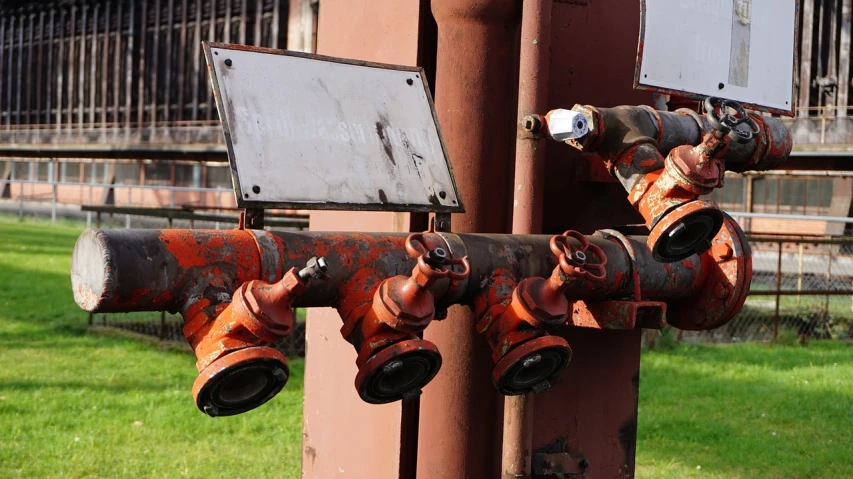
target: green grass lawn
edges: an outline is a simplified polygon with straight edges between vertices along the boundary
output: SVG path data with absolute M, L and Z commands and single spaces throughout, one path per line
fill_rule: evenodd
M 243 415 L 212 419 L 195 409 L 190 390 L 197 374 L 192 354 L 165 350 L 129 339 L 104 337 L 86 332 L 87 315 L 74 304 L 70 283 L 70 254 L 81 227 L 24 222 L 0 215 L 0 478 L 101 477 L 299 478 L 300 457 L 303 361 L 291 361 L 293 376 L 284 390 L 267 405 Z
M 0 216 L 0 477 L 99 477 L 296 478 L 300 468 L 302 361 L 291 361 L 294 374 L 284 391 L 266 405 L 245 415 L 212 419 L 198 412 L 189 391 L 196 375 L 192 354 L 161 349 L 155 344 L 95 334 L 85 328 L 87 317 L 73 302 L 69 276 L 71 250 L 81 227 L 69 224 L 56 226 Z M 683 346 L 673 350 L 645 352 L 642 364 L 637 466 L 638 478 L 853 478 L 853 347 L 841 342 L 813 342 L 807 348 L 746 344 L 727 346 Z

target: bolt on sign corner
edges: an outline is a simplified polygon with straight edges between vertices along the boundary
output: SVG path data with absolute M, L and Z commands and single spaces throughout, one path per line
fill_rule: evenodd
M 219 114 L 225 134 L 237 202 L 242 207 L 395 211 L 464 212 L 437 119 L 430 91 L 420 68 L 358 61 L 279 50 L 205 42 L 204 49 Z
M 796 57 L 798 0 L 641 0 L 641 25 L 635 81 L 636 88 L 696 98 L 715 96 L 737 101 L 753 109 L 790 116 L 794 113 L 794 68 Z

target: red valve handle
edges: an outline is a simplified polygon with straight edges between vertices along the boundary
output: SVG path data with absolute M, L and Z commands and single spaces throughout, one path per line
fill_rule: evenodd
M 562 235 L 553 236 L 550 242 L 550 247 L 553 253 L 559 257 L 559 261 L 561 268 L 565 274 L 578 277 L 584 277 L 593 281 L 601 281 L 605 279 L 606 275 L 606 270 L 607 258 L 602 249 L 595 245 L 590 243 L 585 236 L 576 231 L 569 230 Z M 599 263 L 593 264 L 587 263 L 586 260 L 579 262 L 575 259 L 575 253 L 582 253 L 586 255 L 590 253 L 598 259 Z M 576 240 L 581 244 L 580 248 L 573 248 L 568 241 L 569 237 Z
M 456 258 L 445 260 L 444 264 L 450 267 L 434 267 L 428 264 L 425 259 L 429 252 L 424 234 L 420 233 L 415 233 L 408 236 L 405 243 L 406 250 L 410 256 L 417 259 L 419 267 L 430 277 L 437 279 L 448 277 L 452 280 L 457 281 L 467 279 L 470 275 L 471 268 L 467 256 L 462 258 Z M 462 272 L 457 272 L 453 271 L 452 267 L 456 265 L 462 265 Z

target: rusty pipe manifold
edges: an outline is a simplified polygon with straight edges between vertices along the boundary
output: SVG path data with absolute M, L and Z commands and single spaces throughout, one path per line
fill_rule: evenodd
M 734 102 L 709 98 L 706 102 L 707 114 L 703 116 L 689 109 L 672 112 L 657 111 L 647 106 L 622 106 L 608 109 L 576 104 L 572 111 L 584 115 L 589 126 L 589 133 L 568 142 L 586 152 L 597 153 L 604 159 L 608 168 L 629 194 L 628 199 L 644 218 L 650 231 L 648 245 L 656 259 L 663 262 L 679 261 L 693 254 L 706 251 L 723 223 L 723 211 L 713 202 L 701 198 L 722 185 L 725 170 L 740 172 L 752 170 L 762 171 L 779 167 L 792 151 L 792 136 L 779 119 L 748 112 Z M 548 133 L 548 121 L 557 110 L 546 115 L 545 129 Z
M 497 387 L 507 395 L 538 389 L 544 380 L 552 380 L 569 359 L 564 353 L 552 369 L 510 388 L 502 380 L 554 347 L 566 349 L 560 339 L 547 334 L 548 325 L 518 322 L 519 317 L 505 314 L 519 283 L 531 286 L 530 278 L 551 278 L 561 261 L 553 252 L 551 236 L 425 233 L 419 237 L 424 249 L 416 256 L 406 250 L 407 234 L 394 234 L 270 232 L 238 229 L 223 231 L 187 230 L 86 230 L 76 242 L 72 264 L 72 283 L 75 299 L 84 310 L 97 313 L 147 311 L 182 312 L 186 322 L 184 332 L 197 355 L 201 374 L 195 388 L 197 406 L 212 415 L 236 414 L 257 407 L 278 392 L 288 375 L 285 359 L 268 346 L 287 333 L 291 307 L 336 307 L 344 320 L 342 334 L 359 352 L 356 389 L 367 402 L 389 402 L 417 392 L 438 372 L 441 358 L 435 345 L 418 337 L 420 332 L 449 305 L 464 304 L 473 307 L 481 321 L 476 326 L 495 351 Z M 709 329 L 725 323 L 739 310 L 749 286 L 751 258 L 743 234 L 734 222 L 728 219 L 708 252 L 669 264 L 658 263 L 646 246 L 647 237 L 629 237 L 613 230 L 564 239 L 567 248 L 580 248 L 586 242 L 607 258 L 596 281 L 570 281 L 562 290 L 569 310 L 555 322 L 604 329 L 626 329 L 662 325 L 664 311 L 670 323 L 685 329 Z M 308 260 L 317 256 L 324 258 L 328 271 L 318 280 L 298 274 Z M 417 274 L 437 268 L 436 253 L 448 262 L 465 263 L 448 268 L 455 273 L 418 278 Z M 641 310 L 667 302 L 656 323 L 643 320 Z M 503 339 L 518 332 L 535 333 L 528 340 L 508 345 Z M 544 368 L 521 372 L 529 377 Z M 366 344 L 378 338 L 384 344 Z

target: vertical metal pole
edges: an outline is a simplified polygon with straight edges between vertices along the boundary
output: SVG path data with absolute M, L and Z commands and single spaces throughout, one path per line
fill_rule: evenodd
M 138 72 L 137 76 L 138 80 L 137 101 L 137 119 L 136 126 L 140 131 L 144 128 L 145 120 L 145 107 L 146 103 L 145 98 L 146 68 L 146 60 L 148 21 L 147 7 L 149 2 L 142 0 L 140 22 L 140 42 L 139 53 Z
M 166 325 L 165 312 L 161 310 L 160 319 L 160 325 L 159 336 L 161 340 L 165 339 L 166 335 Z
M 97 60 L 98 34 L 100 6 L 96 4 L 93 13 L 93 27 L 91 39 L 90 64 L 89 77 L 89 100 L 88 129 L 92 131 L 95 127 L 96 115 L 96 90 Z
M 540 113 L 544 114 L 548 107 L 548 90 L 550 54 L 552 0 L 524 0 L 522 7 L 518 102 L 518 125 L 522 124 L 526 116 Z M 520 134 L 516 139 L 514 192 L 512 234 L 541 234 L 544 197 L 545 151 L 545 138 L 530 137 L 532 132 L 519 129 Z M 534 399 L 533 393 L 524 395 L 504 397 L 504 407 L 501 473 L 504 479 L 529 477 L 531 473 Z
M 802 291 L 803 276 L 804 256 L 804 243 L 801 242 L 798 246 L 798 280 L 797 287 L 798 293 Z M 797 295 L 797 305 L 800 306 L 801 304 L 801 295 Z
M 8 52 L 8 61 L 6 70 L 7 76 L 5 79 L 8 86 L 12 84 L 13 66 L 12 66 L 14 54 L 14 37 L 15 17 L 11 16 L 9 19 L 9 29 Z M 12 94 L 13 88 L 9 87 L 5 89 L 6 97 L 6 129 L 7 131 L 11 129 L 12 104 Z
M 853 20 L 853 0 L 842 0 L 841 29 L 839 52 L 840 56 L 839 58 L 837 112 L 837 117 L 845 117 L 847 116 L 850 81 L 851 30 L 851 20 Z
M 270 46 L 272 48 L 277 49 L 279 44 L 278 40 L 280 25 L 280 8 L 281 2 L 277 1 L 273 2 L 273 6 L 270 35 L 271 39 Z
M 263 13 L 263 0 L 256 0 L 255 14 L 254 35 L 253 42 L 254 46 L 262 46 L 262 35 Z
M 117 2 L 116 40 L 114 49 L 113 68 L 112 76 L 113 84 L 113 133 L 117 135 L 121 125 L 120 107 L 121 87 L 120 79 L 121 57 L 122 46 L 123 24 L 123 8 L 124 2 Z
M 68 55 L 68 73 L 67 103 L 67 114 L 66 118 L 67 126 L 69 133 L 73 127 L 73 108 L 74 102 L 75 68 L 77 56 L 76 55 L 76 23 L 77 6 L 72 6 L 71 11 L 71 22 L 70 29 L 68 33 L 69 44 Z
M 754 209 L 754 181 L 755 177 L 752 175 L 750 175 L 745 178 L 745 212 L 752 213 Z M 747 232 L 751 231 L 751 219 L 749 218 L 744 219 L 743 229 Z
M 239 44 L 245 45 L 247 41 L 247 2 L 250 0 L 240 0 L 239 32 Z
M 24 209 L 24 185 L 25 184 L 21 183 L 21 187 L 19 191 L 19 212 L 18 210 L 19 221 L 23 221 Z
M 202 9 L 202 2 L 197 0 L 196 2 L 195 19 L 192 47 L 193 53 L 193 75 L 191 84 L 192 106 L 192 110 L 191 119 L 196 122 L 199 118 L 199 105 L 200 61 L 201 47 L 200 49 L 201 37 Z M 280 2 L 274 2 L 276 6 Z
M 835 78 L 839 80 L 837 76 L 837 65 L 838 61 L 837 54 L 837 45 L 836 36 L 838 24 L 836 20 L 838 8 L 837 0 L 832 0 L 828 6 L 829 38 L 828 46 L 829 50 L 828 55 L 828 62 L 826 76 L 830 78 Z M 835 115 L 835 107 L 837 99 L 835 93 L 836 89 L 827 89 L 827 96 L 836 101 L 826 101 L 826 116 L 830 117 Z
M 167 30 L 165 49 L 166 55 L 164 59 L 165 71 L 163 86 L 165 98 L 164 99 L 164 112 L 163 117 L 165 129 L 164 130 L 167 135 L 170 133 L 169 123 L 172 117 L 171 114 L 172 101 L 171 94 L 173 88 L 172 69 L 173 59 L 172 54 L 174 22 L 174 0 L 168 0 L 167 5 L 167 20 L 165 26 Z
M 15 117 L 17 126 L 22 123 L 21 115 L 22 107 L 22 97 L 23 93 L 22 86 L 23 64 L 24 48 L 24 15 L 22 12 L 19 20 L 18 39 L 17 70 L 16 103 L 16 113 Z
M 153 8 L 155 9 L 154 18 L 154 28 L 152 34 L 153 45 L 151 53 L 152 57 L 151 65 L 150 92 L 151 90 L 150 107 L 151 134 L 154 135 L 156 131 L 157 117 L 158 75 L 160 26 L 160 0 L 155 0 Z
M 23 42 L 24 38 L 24 15 L 22 12 L 19 20 L 18 39 L 17 70 L 16 101 L 16 116 L 15 114 L 16 125 L 20 125 L 22 122 L 21 118 L 22 102 L 22 94 L 23 96 L 22 83 L 23 66 L 24 46 Z
M 4 92 L 12 90 L 4 80 L 7 72 L 5 60 L 5 51 L 7 47 L 6 36 L 6 16 L 0 18 L 0 81 L 3 81 L 3 84 L 0 88 L 0 121 L 2 121 L 2 116 L 7 114 L 8 108 L 3 100 L 5 96 Z
M 54 68 L 53 56 L 54 48 L 54 27 L 55 13 L 54 8 L 51 8 L 49 18 L 49 40 L 46 81 L 46 95 L 45 99 L 46 107 L 46 124 L 49 130 L 51 124 L 52 114 L 52 106 L 51 102 L 52 98 L 52 83 Z
M 224 43 L 230 43 L 231 39 L 231 31 L 232 9 L 232 0 L 226 0 L 225 7 L 224 32 Z
M 125 70 L 125 97 L 124 130 L 126 139 L 129 137 L 132 126 L 132 97 L 133 61 L 134 48 L 135 14 L 135 0 L 130 0 L 129 8 L 129 18 L 128 35 L 124 68 Z
M 509 187 L 512 183 L 512 155 L 516 112 L 514 75 L 507 73 L 515 70 L 515 46 L 517 41 L 518 3 L 514 0 L 432 0 L 431 7 L 438 26 L 436 85 L 436 108 L 466 207 L 466 213 L 453 217 L 453 232 L 501 233 L 509 231 Z M 448 320 L 431 325 L 424 336 L 439 347 L 444 361 L 442 371 L 424 392 L 421 399 L 418 461 L 418 477 L 435 479 L 492 478 L 500 476 L 499 443 L 500 401 L 489 378 L 493 367 L 488 346 L 472 327 L 458 328 L 460 324 L 474 325 L 477 319 L 470 309 L 453 307 Z
M 34 46 L 35 14 L 30 12 L 29 18 L 28 39 L 28 48 L 26 72 L 26 80 L 29 87 L 25 89 L 26 93 L 25 118 L 24 123 L 28 125 L 32 124 L 32 99 L 35 91 L 39 91 L 38 83 L 37 82 L 33 88 L 33 68 Z
M 85 91 L 86 69 L 86 52 L 87 54 L 86 44 L 89 6 L 84 4 L 82 9 L 80 43 L 79 64 L 79 71 L 77 79 L 78 84 L 77 99 L 78 108 L 77 115 L 78 130 L 83 131 L 83 125 L 85 105 Z
M 833 245 L 832 241 L 828 245 L 829 249 L 828 258 L 827 281 L 827 285 L 826 290 L 830 290 L 832 285 L 832 272 L 833 250 Z M 828 315 L 829 311 L 830 301 L 831 296 L 827 294 L 825 301 L 825 315 Z
M 214 118 L 215 110 L 215 102 L 213 101 L 212 88 L 205 82 L 203 83 L 206 85 L 207 99 L 206 104 L 207 108 L 206 117 L 209 120 Z M 211 3 L 209 22 L 208 27 L 208 41 L 216 41 L 215 28 L 216 22 L 215 5 Z
M 51 159 L 49 165 L 49 172 L 51 188 L 52 192 L 51 213 L 51 222 L 55 224 L 56 220 L 57 212 L 57 198 L 58 194 L 57 177 L 56 179 L 57 171 L 57 163 L 55 159 Z
M 181 122 L 184 118 L 186 90 L 185 82 L 186 68 L 187 39 L 188 5 L 188 0 L 182 0 L 181 9 L 181 18 L 178 51 L 178 69 L 177 87 L 178 91 L 177 96 L 177 103 L 176 120 Z M 192 50 L 196 51 L 200 50 L 200 45 L 194 45 Z
M 797 114 L 798 117 L 809 117 L 811 78 L 812 44 L 814 25 L 814 4 L 815 0 L 803 0 L 803 26 L 801 34 L 801 40 L 802 48 L 800 58 L 799 96 Z
M 100 80 L 101 98 L 101 128 L 106 130 L 108 121 L 107 113 L 108 109 L 108 77 L 107 73 L 109 69 L 109 49 L 111 33 L 110 23 L 111 17 L 111 2 L 107 2 L 105 7 L 104 18 L 104 24 L 103 39 L 101 55 Z
M 39 30 L 38 37 L 39 43 L 38 52 L 38 56 L 36 60 L 36 77 L 35 81 L 36 87 L 36 101 L 35 106 L 36 118 L 35 123 L 41 125 L 44 123 L 42 105 L 43 87 L 45 83 L 44 78 L 44 72 L 45 68 L 44 61 L 45 33 L 45 11 L 39 12 Z
M 776 280 L 775 312 L 774 321 L 774 338 L 778 338 L 780 318 L 780 296 L 782 277 L 782 256 L 783 244 L 780 240 L 778 244 L 777 273 Z

